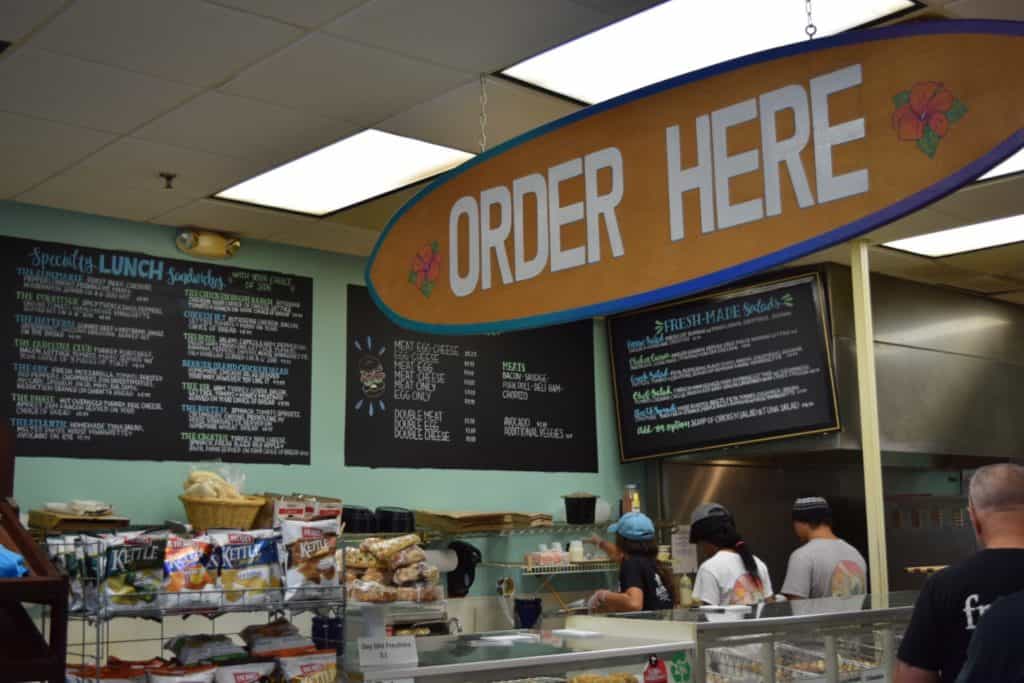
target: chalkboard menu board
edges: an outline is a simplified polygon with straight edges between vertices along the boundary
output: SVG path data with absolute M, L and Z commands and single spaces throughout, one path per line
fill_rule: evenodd
M 623 462 L 839 429 L 821 279 L 814 273 L 612 317 L 608 322 Z
M 435 336 L 410 332 L 393 324 L 373 303 L 365 287 L 348 286 L 345 460 L 348 466 L 597 472 L 594 390 L 593 325 L 589 320 L 550 328 L 488 336 Z
M 16 455 L 25 456 L 165 460 L 204 460 L 296 464 L 310 463 L 310 414 L 312 281 L 308 278 L 122 252 L 0 237 L 0 344 L 4 351 L 0 374 L 0 406 L 16 437 Z

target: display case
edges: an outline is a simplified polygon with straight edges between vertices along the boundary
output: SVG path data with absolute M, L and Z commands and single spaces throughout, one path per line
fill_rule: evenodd
M 487 683 L 521 681 L 561 682 L 566 681 L 602 681 L 624 683 L 642 680 L 642 672 L 650 656 L 655 655 L 666 661 L 689 661 L 695 645 L 692 640 L 674 640 L 655 637 L 614 635 L 576 629 L 560 629 L 552 631 L 512 631 L 417 639 L 418 663 L 413 665 L 361 667 L 357 654 L 359 645 L 350 642 L 346 664 L 348 680 L 364 682 L 406 680 L 434 683 Z
M 749 607 L 708 608 L 657 613 L 643 613 L 598 617 L 577 617 L 571 620 L 574 626 L 614 633 L 634 632 L 638 624 L 674 624 L 680 637 L 692 637 L 695 641 L 692 680 L 696 683 L 772 683 L 779 681 L 891 681 L 897 645 L 911 617 L 916 592 L 901 592 L 882 596 L 786 601 Z

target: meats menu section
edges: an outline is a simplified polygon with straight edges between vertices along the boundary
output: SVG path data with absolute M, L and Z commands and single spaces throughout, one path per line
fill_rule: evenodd
M 0 342 L 5 352 L 0 374 L 0 401 L 16 439 L 16 455 L 29 456 L 158 460 L 206 460 L 295 464 L 310 463 L 310 414 L 312 281 L 308 278 L 128 253 L 11 238 L 0 238 Z
M 594 396 L 593 329 L 591 321 L 496 336 L 433 336 L 406 331 L 392 323 L 372 302 L 365 287 L 348 286 L 347 399 L 344 458 L 349 466 L 597 472 Z
M 623 460 L 627 461 L 839 429 L 820 275 L 815 273 L 615 317 L 608 321 Z

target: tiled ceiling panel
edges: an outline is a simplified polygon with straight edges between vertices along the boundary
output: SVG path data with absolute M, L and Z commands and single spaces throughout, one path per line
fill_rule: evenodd
M 947 197 L 935 204 L 934 208 L 946 214 L 960 218 L 960 225 L 980 222 L 1013 215 L 1024 214 L 1024 176 L 1015 176 L 996 179 L 971 185 Z
M 245 72 L 223 89 L 230 93 L 366 125 L 370 125 L 453 88 L 475 76 L 321 34 L 313 34 Z
M 984 274 L 973 274 L 968 276 L 949 280 L 946 284 L 955 287 L 985 294 L 1002 293 L 1017 290 L 1024 286 L 1024 282 L 1013 280 L 1009 278 Z
M 1024 243 L 1017 243 L 1000 247 L 976 251 L 943 258 L 942 261 L 961 268 L 977 272 L 999 275 L 1012 275 L 1017 273 L 1024 274 Z M 1024 223 L 1024 215 L 1019 218 Z
M 571 0 L 576 4 L 584 6 L 604 13 L 615 18 L 619 18 L 626 17 L 649 8 L 665 1 L 666 0 Z
M 478 81 L 473 81 L 429 101 L 416 106 L 380 124 L 380 129 L 475 153 L 479 151 L 480 127 L 480 86 Z M 494 146 L 543 124 L 577 111 L 580 107 L 561 98 L 554 97 L 501 78 L 488 78 L 486 87 L 487 99 L 487 140 L 489 146 Z
M 136 132 L 133 136 L 221 155 L 254 160 L 267 167 L 274 166 L 329 144 L 356 131 L 356 125 L 298 110 L 211 91 L 200 96 L 163 116 Z
M 875 244 L 881 244 L 886 242 L 915 236 L 962 225 L 962 219 L 943 213 L 935 204 L 922 209 L 911 213 L 868 234 L 868 239 Z
M 337 213 L 330 216 L 326 220 L 378 231 L 383 230 L 387 223 L 400 208 L 426 186 L 426 182 L 398 191 Z
M 301 36 L 301 29 L 254 15 L 194 0 L 79 0 L 33 38 L 34 46 L 191 85 L 208 86 L 223 81 L 243 67 L 283 47 Z
M 0 41 L 15 42 L 23 38 L 34 29 L 56 13 L 65 3 L 61 0 L 1 0 L 0 5 Z
M 184 197 L 179 204 L 190 198 L 205 197 L 255 174 L 261 168 L 256 162 L 220 156 L 132 138 L 122 138 L 66 172 L 68 176 L 81 179 L 85 182 L 105 180 L 112 193 L 128 188 L 151 189 L 164 189 L 165 182 L 160 173 L 165 172 L 177 174 L 171 191 Z
M 101 130 L 124 133 L 148 121 L 199 91 L 189 86 L 175 84 L 116 68 L 25 47 L 0 59 L 0 109 Z
M 608 15 L 567 0 L 435 0 L 431 2 L 410 2 L 406 0 L 374 0 L 344 15 L 324 29 L 337 35 L 429 61 L 477 73 L 495 71 L 606 24 Z
M 306 28 L 315 28 L 366 2 L 368 0 L 212 0 L 215 4 L 234 8 Z
M 10 198 L 68 167 L 113 140 L 115 136 L 111 134 L 0 112 L 0 199 Z
M 102 178 L 84 179 L 78 176 L 62 175 L 50 179 L 17 197 L 18 201 L 28 203 L 136 221 L 145 221 L 158 214 L 164 213 L 189 201 L 179 193 L 162 189 L 112 188 L 110 183 Z
M 268 236 L 269 240 L 300 246 L 361 256 L 369 255 L 379 235 L 376 231 L 325 221 L 318 221 L 311 225 L 298 227 L 286 233 Z
M 276 234 L 286 234 L 291 230 L 306 227 L 315 222 L 313 218 L 257 208 L 211 199 L 201 199 L 154 218 L 155 222 L 176 227 L 187 226 L 195 226 L 217 231 L 231 233 L 258 238 L 264 238 Z
M 1024 4 L 1018 0 L 959 0 L 946 3 L 943 8 L 951 16 L 959 18 L 977 18 L 1015 20 L 1024 20 Z

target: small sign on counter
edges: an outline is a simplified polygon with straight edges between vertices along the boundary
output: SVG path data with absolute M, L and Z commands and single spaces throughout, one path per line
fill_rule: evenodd
M 695 573 L 698 567 L 697 558 L 697 546 L 689 542 L 690 527 L 686 525 L 681 525 L 676 527 L 671 537 L 671 546 L 673 569 L 674 574 L 684 574 Z
M 418 653 L 414 636 L 396 636 L 384 638 L 362 638 L 358 639 L 359 661 L 361 667 L 375 667 L 418 664 Z

